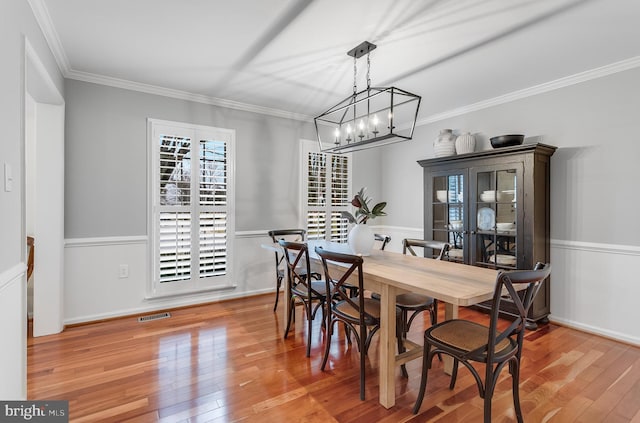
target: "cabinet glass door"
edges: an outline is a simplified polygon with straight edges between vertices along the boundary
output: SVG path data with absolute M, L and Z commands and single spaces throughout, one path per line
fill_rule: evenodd
M 514 166 L 514 168 L 495 168 L 485 171 L 479 170 L 473 174 L 474 186 L 471 193 L 474 206 L 471 212 L 476 214 L 473 223 L 475 227 L 471 232 L 474 238 L 474 244 L 471 264 L 497 268 L 512 269 L 518 268 L 518 233 L 519 229 L 517 207 L 518 188 L 517 183 L 518 178 L 522 173 L 521 166 Z
M 452 245 L 448 255 L 448 259 L 456 261 L 464 262 L 464 244 L 465 216 L 465 185 L 465 175 L 460 173 L 437 176 L 433 177 L 432 220 L 432 239 L 438 241 L 446 242 Z

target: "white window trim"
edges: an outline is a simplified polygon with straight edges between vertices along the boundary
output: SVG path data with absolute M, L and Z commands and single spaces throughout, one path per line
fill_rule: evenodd
M 235 130 L 187 123 L 147 118 L 147 176 L 148 196 L 147 207 L 149 243 L 148 252 L 148 261 L 149 275 L 146 292 L 146 298 L 150 299 L 228 289 L 235 287 L 233 275 L 234 271 L 235 205 L 235 151 L 236 147 Z M 227 140 L 227 172 L 226 241 L 227 267 L 224 275 L 205 278 L 196 278 L 186 282 L 175 282 L 159 284 L 156 262 L 156 249 L 158 245 L 158 236 L 156 223 L 158 210 L 156 206 L 159 202 L 159 191 L 156 186 L 156 175 L 158 171 L 159 160 L 158 156 L 159 150 L 155 144 L 156 140 L 154 128 L 168 126 L 177 131 L 175 135 L 186 136 L 196 140 L 195 134 L 199 132 L 209 133 L 216 132 L 224 135 Z
M 307 214 L 308 210 L 307 203 L 308 199 L 307 194 L 308 175 L 307 160 L 308 153 L 313 152 L 320 152 L 319 146 L 317 141 L 305 139 L 300 139 L 300 154 L 299 158 L 300 166 L 299 170 L 300 180 L 300 201 L 299 208 L 300 212 L 299 217 L 299 227 L 307 229 Z M 352 198 L 353 157 L 351 153 L 348 153 L 339 155 L 348 157 L 349 162 L 348 185 L 349 190 L 348 194 L 348 198 Z M 330 237 L 330 214 L 327 214 L 325 237 Z M 328 199 L 327 204 L 327 210 L 331 210 L 330 202 Z M 350 206 L 349 211 L 352 209 Z

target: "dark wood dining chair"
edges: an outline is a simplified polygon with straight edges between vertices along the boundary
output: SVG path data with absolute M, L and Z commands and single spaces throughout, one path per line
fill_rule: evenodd
M 287 318 L 287 325 L 285 331 L 284 338 L 287 338 L 294 317 L 297 298 L 304 307 L 308 325 L 307 332 L 307 339 L 306 356 L 310 357 L 313 321 L 318 309 L 322 309 L 327 299 L 327 294 L 333 292 L 329 289 L 326 289 L 326 285 L 324 281 L 314 279 L 306 276 L 311 274 L 308 247 L 306 243 L 285 241 L 281 239 L 278 244 L 283 248 L 289 283 L 289 288 L 287 294 L 289 303 L 289 314 Z
M 306 239 L 306 230 L 302 229 L 279 229 L 267 231 L 274 244 L 278 243 L 280 239 L 284 239 L 290 241 L 304 242 Z M 275 301 L 273 311 L 275 312 L 277 309 L 280 291 L 285 274 L 286 266 L 284 262 L 284 257 L 276 248 L 275 255 L 276 290 L 275 297 Z M 320 275 L 316 273 L 312 273 L 313 278 L 320 279 Z M 306 269 L 300 269 L 301 274 L 305 275 Z
M 437 323 L 438 303 L 436 299 L 421 294 L 411 293 L 397 295 L 397 301 L 398 307 L 403 311 L 403 321 L 405 322 L 404 335 L 408 332 L 413 321 L 418 314 L 424 311 L 429 311 L 432 325 Z M 450 244 L 443 242 L 430 240 L 412 239 L 408 238 L 403 240 L 403 254 L 409 253 L 414 256 L 417 256 L 414 247 L 418 247 L 426 249 L 431 249 L 433 252 L 433 257 L 437 260 L 442 260 L 446 255 L 450 248 Z M 407 315 L 412 312 L 411 316 Z
M 335 323 L 342 322 L 347 330 L 347 342 L 351 343 L 349 333 L 353 332 L 358 343 L 360 359 L 360 399 L 365 401 L 365 361 L 367 352 L 373 336 L 380 329 L 380 319 L 381 309 L 379 301 L 360 295 L 352 298 L 344 287 L 348 280 L 356 286 L 355 278 L 357 282 L 358 292 L 364 292 L 362 267 L 364 259 L 360 256 L 327 251 L 317 246 L 314 250 L 321 258 L 327 292 L 333 292 L 333 296 L 326 303 L 326 334 L 324 356 L 322 361 L 321 370 L 324 371 L 328 360 Z M 338 263 L 341 270 L 337 271 L 329 270 L 328 262 Z M 398 319 L 400 311 L 396 309 Z M 398 337 L 398 343 L 402 339 Z
M 497 275 L 490 316 L 490 322 L 488 327 L 475 322 L 458 319 L 449 320 L 433 326 L 426 330 L 424 336 L 423 366 L 419 393 L 413 410 L 414 414 L 418 413 L 424 397 L 429 369 L 434 355 L 439 353 L 451 356 L 454 360 L 449 389 L 454 389 L 459 365 L 461 362 L 472 374 L 476 382 L 480 397 L 484 399 L 484 423 L 491 423 L 491 402 L 500 372 L 506 364 L 512 377 L 513 400 L 517 421 L 522 423 L 523 419 L 519 398 L 519 376 L 526 320 L 529 309 L 543 282 L 550 274 L 551 268 L 550 264 L 537 263 L 533 270 L 501 271 Z M 501 301 L 510 301 L 517 311 L 516 319 L 503 331 L 497 330 Z M 485 377 L 483 381 L 479 373 L 471 362 L 485 363 Z M 526 284 L 525 290 L 517 291 Z
M 388 235 L 376 233 L 375 232 L 374 237 L 375 241 L 382 242 L 381 247 L 380 245 L 380 250 L 385 250 L 385 248 L 390 241 L 391 241 L 391 237 Z

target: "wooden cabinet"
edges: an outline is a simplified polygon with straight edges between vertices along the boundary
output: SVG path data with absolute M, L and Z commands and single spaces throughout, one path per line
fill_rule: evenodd
M 536 262 L 550 262 L 549 236 L 550 232 L 549 209 L 550 159 L 557 148 L 545 144 L 537 143 L 454 156 L 422 160 L 418 162 L 424 169 L 424 238 L 449 242 L 452 246 L 447 259 L 471 265 L 510 270 L 517 269 L 532 269 Z M 546 322 L 550 309 L 549 279 L 544 284 L 533 304 L 528 317 L 528 326 L 534 328 L 538 322 Z M 506 304 L 501 311 L 505 314 L 515 311 Z M 491 305 L 486 303 L 478 306 L 486 308 Z

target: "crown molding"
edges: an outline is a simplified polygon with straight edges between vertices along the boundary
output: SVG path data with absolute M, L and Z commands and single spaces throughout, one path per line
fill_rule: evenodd
M 620 72 L 640 67 L 640 55 L 632 58 L 627 59 L 587 71 L 582 72 L 545 83 L 513 92 L 497 97 L 454 109 L 441 113 L 432 115 L 417 121 L 415 126 L 421 126 L 430 124 L 454 117 L 511 102 L 544 93 L 567 87 L 587 81 L 611 75 Z
M 232 109 L 268 115 L 276 117 L 308 122 L 313 120 L 312 116 L 245 103 L 178 90 L 106 76 L 85 72 L 70 70 L 65 78 L 120 88 L 189 101 L 190 101 Z
M 57 32 L 53 24 L 47 8 L 43 0 L 27 0 L 34 14 L 34 16 L 53 55 L 60 70 L 65 77 L 71 70 L 68 58 L 60 40 Z

